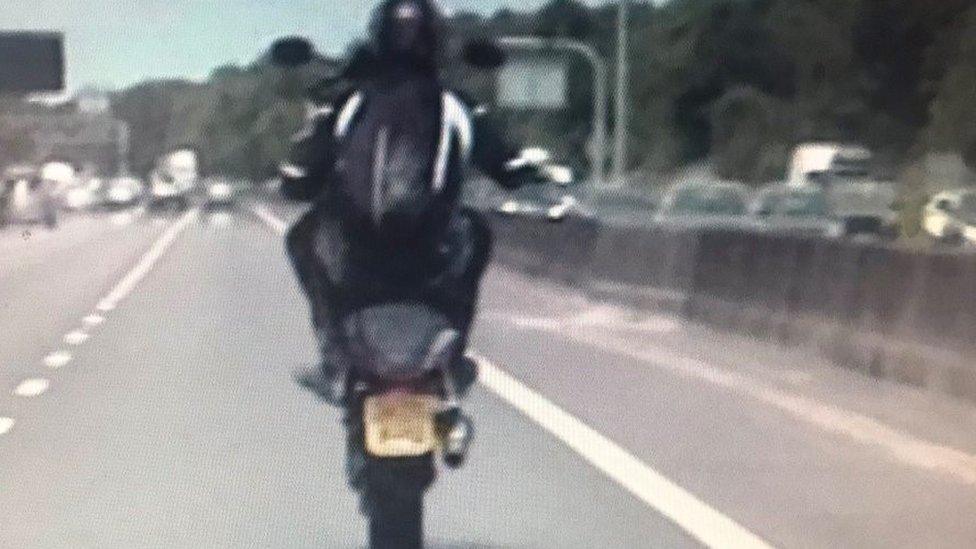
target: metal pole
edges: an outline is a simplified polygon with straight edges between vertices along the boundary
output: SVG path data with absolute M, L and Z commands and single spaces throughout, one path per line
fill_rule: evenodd
M 630 0 L 618 0 L 617 45 L 617 54 L 615 111 L 615 124 L 613 170 L 614 181 L 618 185 L 623 183 L 623 178 L 626 168 L 627 153 L 628 121 L 629 64 L 628 54 L 629 14 Z
M 130 146 L 130 136 L 129 125 L 123 121 L 117 121 L 117 144 L 118 166 L 119 175 L 124 176 L 128 176 L 130 172 L 129 160 Z
M 594 76 L 593 121 L 593 137 L 589 153 L 592 170 L 592 179 L 596 185 L 606 185 L 607 132 L 606 123 L 606 117 L 608 112 L 607 69 L 606 63 L 595 49 L 585 43 L 574 40 L 558 38 L 554 39 L 546 39 L 535 37 L 504 37 L 499 39 L 497 43 L 503 47 L 528 49 L 537 51 L 542 50 L 559 50 L 572 52 L 580 54 L 591 64 Z

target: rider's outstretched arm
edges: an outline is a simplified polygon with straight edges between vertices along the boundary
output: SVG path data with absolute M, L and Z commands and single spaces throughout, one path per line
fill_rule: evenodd
M 503 187 L 510 189 L 518 188 L 531 179 L 531 172 L 535 170 L 528 170 L 523 166 L 512 163 L 519 155 L 519 150 L 505 138 L 492 114 L 485 107 L 476 107 L 473 111 L 474 139 L 471 160 L 477 169 Z
M 310 104 L 307 111 L 305 127 L 291 138 L 292 144 L 288 159 L 279 169 L 282 180 L 281 192 L 287 199 L 302 201 L 314 201 L 319 197 L 331 178 L 334 166 L 336 150 L 335 125 L 338 115 L 336 105 L 341 105 L 350 94 L 341 94 L 336 101 Z

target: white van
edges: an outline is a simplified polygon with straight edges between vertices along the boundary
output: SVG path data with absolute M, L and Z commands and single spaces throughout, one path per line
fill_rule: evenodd
M 893 183 L 880 181 L 871 177 L 872 153 L 864 147 L 831 143 L 807 143 L 796 146 L 791 163 L 787 185 L 798 189 L 813 185 L 823 189 L 826 194 L 829 216 L 843 223 L 845 235 L 864 235 L 891 238 L 897 235 L 897 214 L 893 209 L 897 191 Z
M 870 165 L 873 157 L 869 150 L 860 146 L 846 145 L 835 143 L 807 143 L 797 146 L 794 150 L 788 176 L 788 182 L 790 186 L 801 187 L 811 184 L 819 184 L 833 175 L 867 177 L 870 173 Z

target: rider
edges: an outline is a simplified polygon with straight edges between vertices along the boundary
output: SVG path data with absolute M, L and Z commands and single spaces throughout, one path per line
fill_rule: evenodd
M 491 236 L 485 222 L 474 212 L 459 206 L 462 186 L 469 163 L 505 188 L 515 188 L 535 175 L 536 168 L 516 161 L 516 151 L 494 130 L 484 108 L 475 109 L 443 85 L 439 73 L 439 15 L 429 0 L 384 0 L 374 16 L 371 45 L 357 52 L 332 97 L 310 109 L 308 127 L 295 138 L 290 161 L 282 167 L 283 193 L 288 198 L 314 202 L 313 208 L 288 232 L 288 254 L 311 305 L 313 322 L 322 355 L 322 369 L 302 373 L 305 383 L 337 396 L 347 363 L 341 340 L 341 321 L 345 311 L 411 289 L 448 318 L 461 335 L 464 349 L 475 310 L 479 285 L 491 251 Z M 475 379 L 475 365 L 459 355 L 454 372 L 464 390 Z

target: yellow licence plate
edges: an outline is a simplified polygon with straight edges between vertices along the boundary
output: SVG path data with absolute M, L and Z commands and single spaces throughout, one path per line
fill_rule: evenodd
M 432 452 L 437 446 L 437 440 L 434 417 L 437 406 L 437 399 L 429 395 L 398 394 L 377 396 L 367 398 L 364 405 L 364 417 L 366 450 L 372 456 L 384 458 L 416 457 Z

